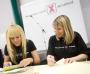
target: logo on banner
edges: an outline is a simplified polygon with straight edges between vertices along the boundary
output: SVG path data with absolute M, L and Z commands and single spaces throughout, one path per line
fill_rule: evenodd
M 47 10 L 49 14 L 51 14 L 56 13 L 57 9 L 56 7 L 56 3 L 51 3 L 53 4 L 49 4 Z

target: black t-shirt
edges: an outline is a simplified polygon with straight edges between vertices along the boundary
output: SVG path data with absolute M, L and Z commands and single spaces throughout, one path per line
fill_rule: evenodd
M 34 44 L 31 40 L 27 40 L 27 44 L 26 48 L 27 50 L 26 55 L 27 53 L 26 58 L 28 58 L 32 57 L 32 56 L 31 52 L 35 50 L 36 50 L 36 48 Z M 18 63 L 23 59 L 22 56 L 22 51 L 20 46 L 18 47 L 14 46 L 16 51 L 16 62 Z M 4 53 L 6 56 L 10 56 L 8 54 L 7 48 L 7 44 L 5 47 Z M 14 64 L 13 61 L 12 63 Z
M 57 40 L 55 35 L 50 37 L 49 41 L 49 45 L 47 53 L 47 55 L 53 55 L 55 57 L 56 61 L 60 60 L 62 58 L 68 58 L 73 57 L 82 53 L 86 53 L 85 54 L 87 53 L 87 47 L 85 43 L 79 33 L 75 32 L 73 33 L 75 33 L 75 37 L 72 43 L 68 45 L 65 44 L 67 43 L 65 43 L 63 38 L 62 38 L 59 40 Z

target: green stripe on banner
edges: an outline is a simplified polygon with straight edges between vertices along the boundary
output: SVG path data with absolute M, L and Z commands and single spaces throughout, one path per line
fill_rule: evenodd
M 16 24 L 20 25 L 24 30 L 23 24 L 21 12 L 19 1 L 20 0 L 11 0 L 12 9 L 13 11 L 14 17 Z

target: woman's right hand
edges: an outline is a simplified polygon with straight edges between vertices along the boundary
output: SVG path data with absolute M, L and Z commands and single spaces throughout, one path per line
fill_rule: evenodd
M 56 62 L 54 56 L 50 55 L 48 55 L 47 58 L 47 63 L 49 66 L 53 66 L 55 63 Z
M 31 58 L 28 58 L 21 60 L 19 64 L 19 67 L 25 67 L 33 63 L 33 59 Z
M 4 62 L 3 66 L 5 67 L 10 66 L 13 64 L 9 61 L 10 62 Z

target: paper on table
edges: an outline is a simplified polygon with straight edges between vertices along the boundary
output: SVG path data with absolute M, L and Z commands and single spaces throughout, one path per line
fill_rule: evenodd
M 0 72 L 4 71 L 3 70 L 3 68 L 0 68 Z
M 63 57 L 62 59 L 56 62 L 56 64 L 58 64 L 63 65 L 65 60 Z

